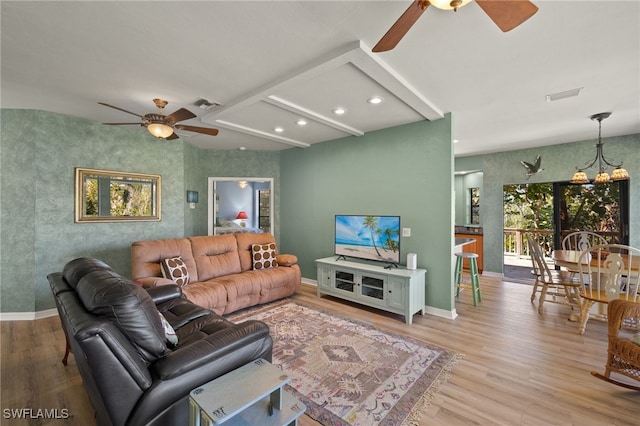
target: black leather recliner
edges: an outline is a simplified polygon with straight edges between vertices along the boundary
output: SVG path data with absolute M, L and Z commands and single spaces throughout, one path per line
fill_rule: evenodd
M 118 274 L 102 261 L 90 258 L 79 258 L 68 263 L 61 272 L 49 274 L 48 278 L 64 330 L 94 409 L 98 425 L 127 426 L 151 425 L 156 426 L 187 424 L 189 413 L 188 395 L 191 390 L 260 357 L 272 361 L 272 342 L 267 325 L 259 321 L 251 321 L 235 324 L 216 314 L 192 303 L 183 297 L 179 287 L 171 285 L 146 290 Z M 160 312 L 174 329 L 178 339 L 175 347 L 167 341 Z

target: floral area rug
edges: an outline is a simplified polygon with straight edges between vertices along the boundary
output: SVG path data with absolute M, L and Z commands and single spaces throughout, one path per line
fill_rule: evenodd
M 324 425 L 358 425 L 362 426 L 416 424 L 420 415 L 446 380 L 451 369 L 462 356 L 438 347 L 380 330 L 366 324 L 315 309 L 290 300 L 285 300 L 232 314 L 228 317 L 233 323 L 253 319 L 261 320 L 269 325 L 274 343 L 272 362 L 293 377 L 286 389 L 307 405 L 307 415 Z

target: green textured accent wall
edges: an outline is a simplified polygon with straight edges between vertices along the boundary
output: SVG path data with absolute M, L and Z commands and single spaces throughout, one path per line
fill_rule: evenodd
M 9 305 L 13 311 L 35 311 L 35 279 L 36 211 L 35 207 L 36 191 L 36 182 L 33 176 L 37 173 L 35 140 L 39 131 L 36 122 L 29 126 L 20 125 L 13 120 L 13 114 L 2 111 L 0 118 L 0 277 L 0 310 Z M 14 144 L 10 139 L 10 134 Z
M 143 132 L 108 126 L 89 121 L 41 111 L 3 109 L 1 113 L 1 138 L 2 166 L 1 185 L 2 209 L 0 214 L 2 255 L 0 269 L 2 298 L 0 308 L 1 312 L 34 312 L 55 308 L 46 275 L 61 270 L 65 263 L 77 257 L 90 256 L 102 259 L 124 275 L 130 275 L 130 245 L 134 240 L 183 236 L 184 223 L 183 170 L 183 142 L 158 140 Z M 158 174 L 162 176 L 162 220 L 158 222 L 108 223 L 74 223 L 74 167 L 81 167 Z
M 185 178 L 184 199 L 186 200 L 186 190 L 194 190 L 199 192 L 199 202 L 195 209 L 190 209 L 185 201 L 185 235 L 208 235 L 208 177 L 261 177 L 274 179 L 274 205 L 275 239 L 279 239 L 280 158 L 280 151 L 266 151 L 204 150 L 185 144 L 184 168 L 185 172 Z
M 481 198 L 481 211 L 484 234 L 484 271 L 503 273 L 503 185 L 507 184 L 568 181 L 577 167 L 594 158 L 596 151 L 594 147 L 598 140 L 585 141 L 484 155 L 482 168 L 484 172 L 483 191 Z M 603 138 L 604 150 L 607 158 L 617 161 L 624 161 L 624 166 L 632 177 L 630 184 L 630 245 L 640 248 L 640 161 L 640 134 Z M 541 167 L 545 170 L 525 180 L 525 170 L 520 163 L 521 160 L 533 162 L 537 155 L 541 155 Z M 592 170 L 587 173 L 590 178 L 594 177 L 596 172 Z
M 69 261 L 77 257 L 88 256 L 102 259 L 126 277 L 130 272 L 130 246 L 133 241 L 207 234 L 207 177 L 212 176 L 254 176 L 274 178 L 276 237 L 278 232 L 279 152 L 249 152 L 202 150 L 179 139 L 170 141 L 159 140 L 138 129 L 108 126 L 85 120 L 43 111 L 2 109 L 0 119 L 0 312 L 35 312 L 55 308 L 46 275 L 60 270 Z M 162 175 L 162 220 L 158 222 L 108 223 L 74 223 L 74 167 L 91 168 L 157 174 Z M 199 202 L 195 210 L 189 209 L 186 199 L 186 189 L 199 191 Z
M 453 152 L 451 140 L 451 116 L 447 115 L 444 119 L 431 122 L 425 121 L 372 132 L 360 137 L 350 137 L 314 145 L 306 149 L 291 149 L 281 152 L 281 251 L 297 254 L 304 278 L 316 280 L 315 259 L 334 255 L 334 215 L 343 214 L 401 215 L 402 227 L 411 228 L 412 236 L 401 238 L 401 258 L 404 265 L 407 253 L 417 253 L 419 267 L 427 269 L 426 304 L 450 312 L 454 306 L 452 285 L 453 255 Z

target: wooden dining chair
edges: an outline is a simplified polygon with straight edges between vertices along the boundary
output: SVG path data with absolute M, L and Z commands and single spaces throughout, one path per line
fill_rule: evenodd
M 604 237 L 596 233 L 588 231 L 577 231 L 569 234 L 563 238 L 561 245 L 563 250 L 572 250 L 581 252 L 593 246 L 608 243 Z
M 551 270 L 545 260 L 540 245 L 531 237 L 527 234 L 527 239 L 532 260 L 534 267 L 533 273 L 537 275 L 533 291 L 531 296 L 532 302 L 535 298 L 536 292 L 539 292 L 538 311 L 542 315 L 544 302 L 556 303 L 561 304 L 568 305 L 572 308 L 580 309 L 581 305 L 580 292 L 581 282 L 568 271 L 561 271 Z
M 607 240 L 602 236 L 596 233 L 588 231 L 577 231 L 571 233 L 564 237 L 561 243 L 562 250 L 568 250 L 581 252 L 599 244 L 608 244 Z M 579 271 L 567 268 L 574 276 Z
M 539 276 L 540 278 L 540 273 L 538 267 L 538 262 L 534 256 L 534 252 L 537 248 L 537 242 L 532 235 L 528 234 L 524 234 L 526 239 L 532 264 L 532 268 L 531 273 L 535 279 L 531 295 L 531 302 L 533 303 L 539 291 L 540 283 Z
M 606 321 L 607 317 L 606 305 L 613 300 L 620 299 L 635 302 L 640 301 L 640 249 L 618 244 L 600 244 L 583 251 L 578 260 L 579 276 L 582 283 L 581 292 L 582 304 L 579 325 L 579 334 L 584 334 L 587 322 L 591 317 Z M 592 309 L 597 303 L 599 307 L 595 313 Z

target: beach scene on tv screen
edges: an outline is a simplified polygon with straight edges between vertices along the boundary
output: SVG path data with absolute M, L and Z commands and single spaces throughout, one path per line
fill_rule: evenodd
M 400 237 L 400 218 L 396 216 L 367 216 L 337 215 L 335 226 L 335 254 L 372 260 L 399 263 L 400 255 L 399 249 Z

